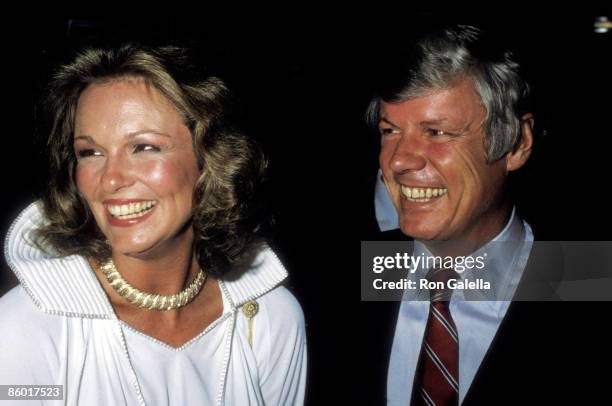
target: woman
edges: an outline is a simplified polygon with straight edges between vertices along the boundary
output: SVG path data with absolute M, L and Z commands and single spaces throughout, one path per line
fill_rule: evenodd
M 64 405 L 175 405 L 208 404 L 249 405 L 291 405 L 304 403 L 306 355 L 303 315 L 294 297 L 280 284 L 288 275 L 274 253 L 256 238 L 259 221 L 252 199 L 264 166 L 258 151 L 232 122 L 232 96 L 219 78 L 207 76 L 195 67 L 178 47 L 150 48 L 128 45 L 113 50 L 89 49 L 59 69 L 53 79 L 46 105 L 52 116 L 49 142 L 51 162 L 50 191 L 38 202 L 31 204 L 10 227 L 5 249 L 7 261 L 21 282 L 0 300 L 0 384 L 64 385 Z

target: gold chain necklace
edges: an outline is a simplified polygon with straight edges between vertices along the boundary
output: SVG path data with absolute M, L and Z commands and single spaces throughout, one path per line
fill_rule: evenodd
M 176 294 L 170 295 L 162 295 L 143 292 L 129 284 L 119 273 L 111 257 L 110 259 L 100 266 L 100 269 L 106 277 L 111 287 L 121 296 L 125 298 L 134 305 L 151 310 L 173 310 L 184 306 L 193 300 L 199 293 L 207 278 L 207 274 L 200 269 L 194 280 L 182 291 Z

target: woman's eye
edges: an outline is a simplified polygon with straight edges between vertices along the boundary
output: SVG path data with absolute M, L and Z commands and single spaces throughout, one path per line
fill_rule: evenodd
M 77 157 L 80 158 L 85 158 L 94 156 L 98 156 L 102 155 L 97 151 L 93 149 L 83 149 L 81 150 L 77 150 L 76 153 Z
M 138 144 L 134 146 L 134 152 L 144 152 L 148 151 L 159 152 L 160 148 L 154 145 L 148 144 Z

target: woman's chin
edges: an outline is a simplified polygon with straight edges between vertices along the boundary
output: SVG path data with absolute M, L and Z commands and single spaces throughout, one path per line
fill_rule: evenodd
M 140 243 L 136 244 L 132 243 L 119 243 L 115 244 L 111 244 L 112 252 L 127 256 L 138 258 L 145 258 L 151 256 L 155 251 L 156 245 L 151 243 L 147 244 Z

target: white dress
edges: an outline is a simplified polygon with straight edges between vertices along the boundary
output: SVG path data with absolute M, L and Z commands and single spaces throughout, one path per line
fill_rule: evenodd
M 306 376 L 306 343 L 303 314 L 299 305 L 290 292 L 279 283 L 288 275 L 274 253 L 268 247 L 260 252 L 251 269 L 235 279 L 220 282 L 224 306 L 222 316 L 191 340 L 179 348 L 174 348 L 132 328 L 117 318 L 108 299 L 85 258 L 78 256 L 59 258 L 44 253 L 28 242 L 28 233 L 41 219 L 37 204 L 32 204 L 20 215 L 11 228 L 6 240 L 5 253 L 8 262 L 21 283 L 0 299 L 0 385 L 64 385 L 64 395 L 61 401 L 0 401 L 0 405 L 201 405 L 303 405 Z M 252 320 L 252 348 L 248 340 L 248 319 L 241 310 L 242 304 L 255 299 L 260 309 Z

